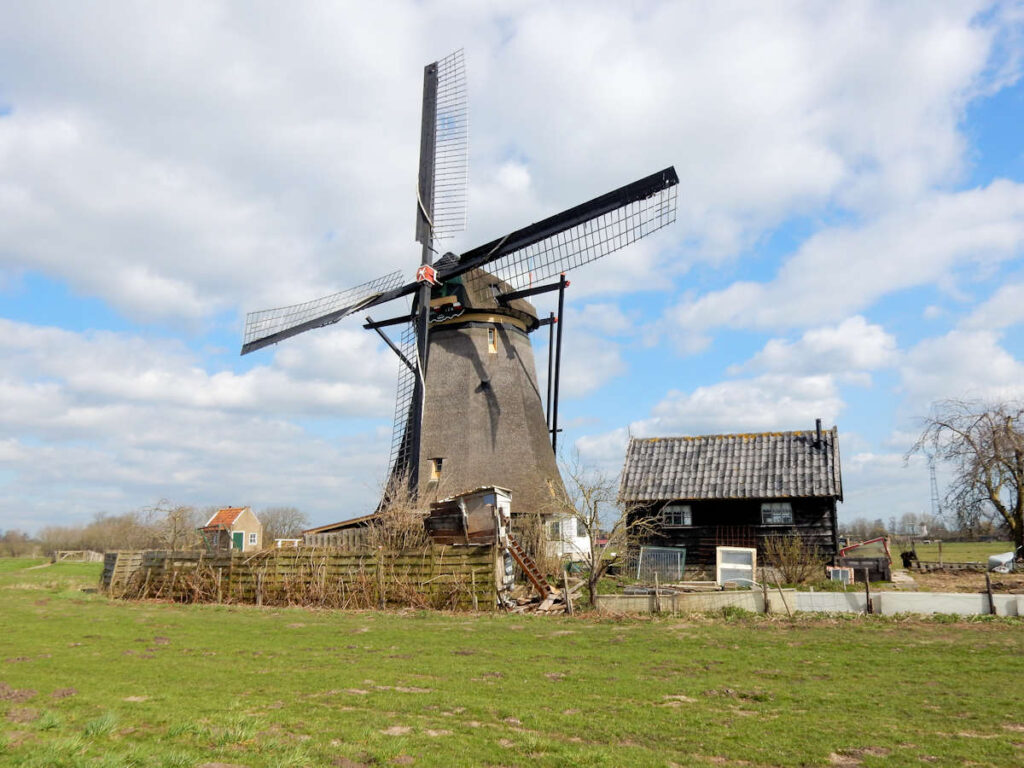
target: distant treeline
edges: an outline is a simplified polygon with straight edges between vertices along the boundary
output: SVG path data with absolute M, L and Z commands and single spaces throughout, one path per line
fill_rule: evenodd
M 852 541 L 862 541 L 885 536 L 903 538 L 926 538 L 940 540 L 974 540 L 986 538 L 1008 538 L 1008 531 L 989 520 L 976 520 L 970 525 L 948 524 L 943 517 L 907 513 L 898 518 L 891 516 L 886 520 L 881 518 L 871 519 L 859 517 L 847 523 L 840 523 L 840 534 Z
M 99 513 L 88 523 L 76 525 L 46 526 L 34 537 L 17 530 L 0 531 L 0 556 L 48 555 L 61 550 L 93 550 L 97 551 L 159 549 L 182 550 L 202 548 L 203 542 L 197 531 L 216 511 L 218 507 L 197 507 L 162 502 L 154 506 L 117 515 Z M 271 546 L 275 538 L 296 538 L 309 525 L 307 516 L 294 507 L 274 507 L 255 512 L 264 526 L 264 542 Z

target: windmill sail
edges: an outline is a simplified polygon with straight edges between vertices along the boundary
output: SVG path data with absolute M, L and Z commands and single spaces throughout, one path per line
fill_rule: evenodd
M 399 362 L 399 369 L 389 465 L 389 476 L 391 480 L 401 482 L 406 476 L 410 468 L 412 448 L 412 432 L 409 421 L 413 416 L 413 402 L 416 386 L 416 374 L 403 362 Z M 400 350 L 407 360 L 415 359 L 416 353 L 416 337 L 414 326 L 410 324 L 405 326 L 400 339 Z
M 487 272 L 517 289 L 521 289 L 612 253 L 674 222 L 676 218 L 678 177 L 673 167 L 664 170 L 462 254 L 457 264 L 442 270 L 441 279 L 447 279 L 486 265 Z
M 468 104 L 463 50 L 461 49 L 426 67 L 424 87 L 423 123 L 421 133 L 421 152 L 416 240 L 431 249 L 436 242 L 465 229 L 468 170 Z
M 396 271 L 350 289 L 300 304 L 248 313 L 246 322 L 241 355 L 248 353 L 311 329 L 335 323 L 352 313 L 371 304 L 402 283 L 402 272 Z

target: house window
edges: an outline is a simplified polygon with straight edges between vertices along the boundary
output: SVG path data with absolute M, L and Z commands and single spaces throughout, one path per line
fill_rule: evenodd
M 430 481 L 436 482 L 440 480 L 443 464 L 443 458 L 438 457 L 430 460 Z
M 548 524 L 548 536 L 549 540 L 556 541 L 561 540 L 561 535 L 562 531 L 561 526 L 561 521 L 553 521 Z
M 257 545 L 258 534 L 254 532 L 250 532 L 248 535 L 248 540 L 250 545 Z
M 793 515 L 791 503 L 787 502 L 767 502 L 761 504 L 762 525 L 793 525 Z
M 495 328 L 487 328 L 488 346 L 488 353 L 497 353 L 497 333 Z
M 692 526 L 692 510 L 690 505 L 677 503 L 669 503 L 662 508 L 661 515 L 661 522 L 664 527 L 675 527 Z

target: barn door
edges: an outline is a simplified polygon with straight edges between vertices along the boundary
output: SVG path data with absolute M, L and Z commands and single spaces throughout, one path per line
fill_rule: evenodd
M 232 532 L 232 548 L 240 551 L 243 550 L 244 538 L 244 532 Z

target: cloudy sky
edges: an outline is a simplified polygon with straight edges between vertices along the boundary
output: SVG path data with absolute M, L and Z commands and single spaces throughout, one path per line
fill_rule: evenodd
M 422 66 L 464 47 L 471 113 L 469 225 L 448 247 L 458 252 L 669 165 L 680 173 L 678 222 L 637 246 L 574 272 L 568 296 L 562 438 L 592 464 L 618 470 L 628 436 L 813 428 L 816 416 L 840 429 L 846 498 L 841 517 L 884 517 L 929 509 L 928 469 L 902 458 L 931 402 L 944 397 L 1024 398 L 1024 5 L 1015 2 L 739 3 L 576 2 L 90 3 L 0 1 L 0 527 L 29 529 L 138 508 L 163 498 L 194 504 L 294 505 L 318 524 L 369 512 L 386 470 L 397 361 L 358 321 L 344 322 L 242 358 L 238 354 L 244 312 L 314 298 L 397 269 L 413 272 L 419 253 L 413 234 Z

